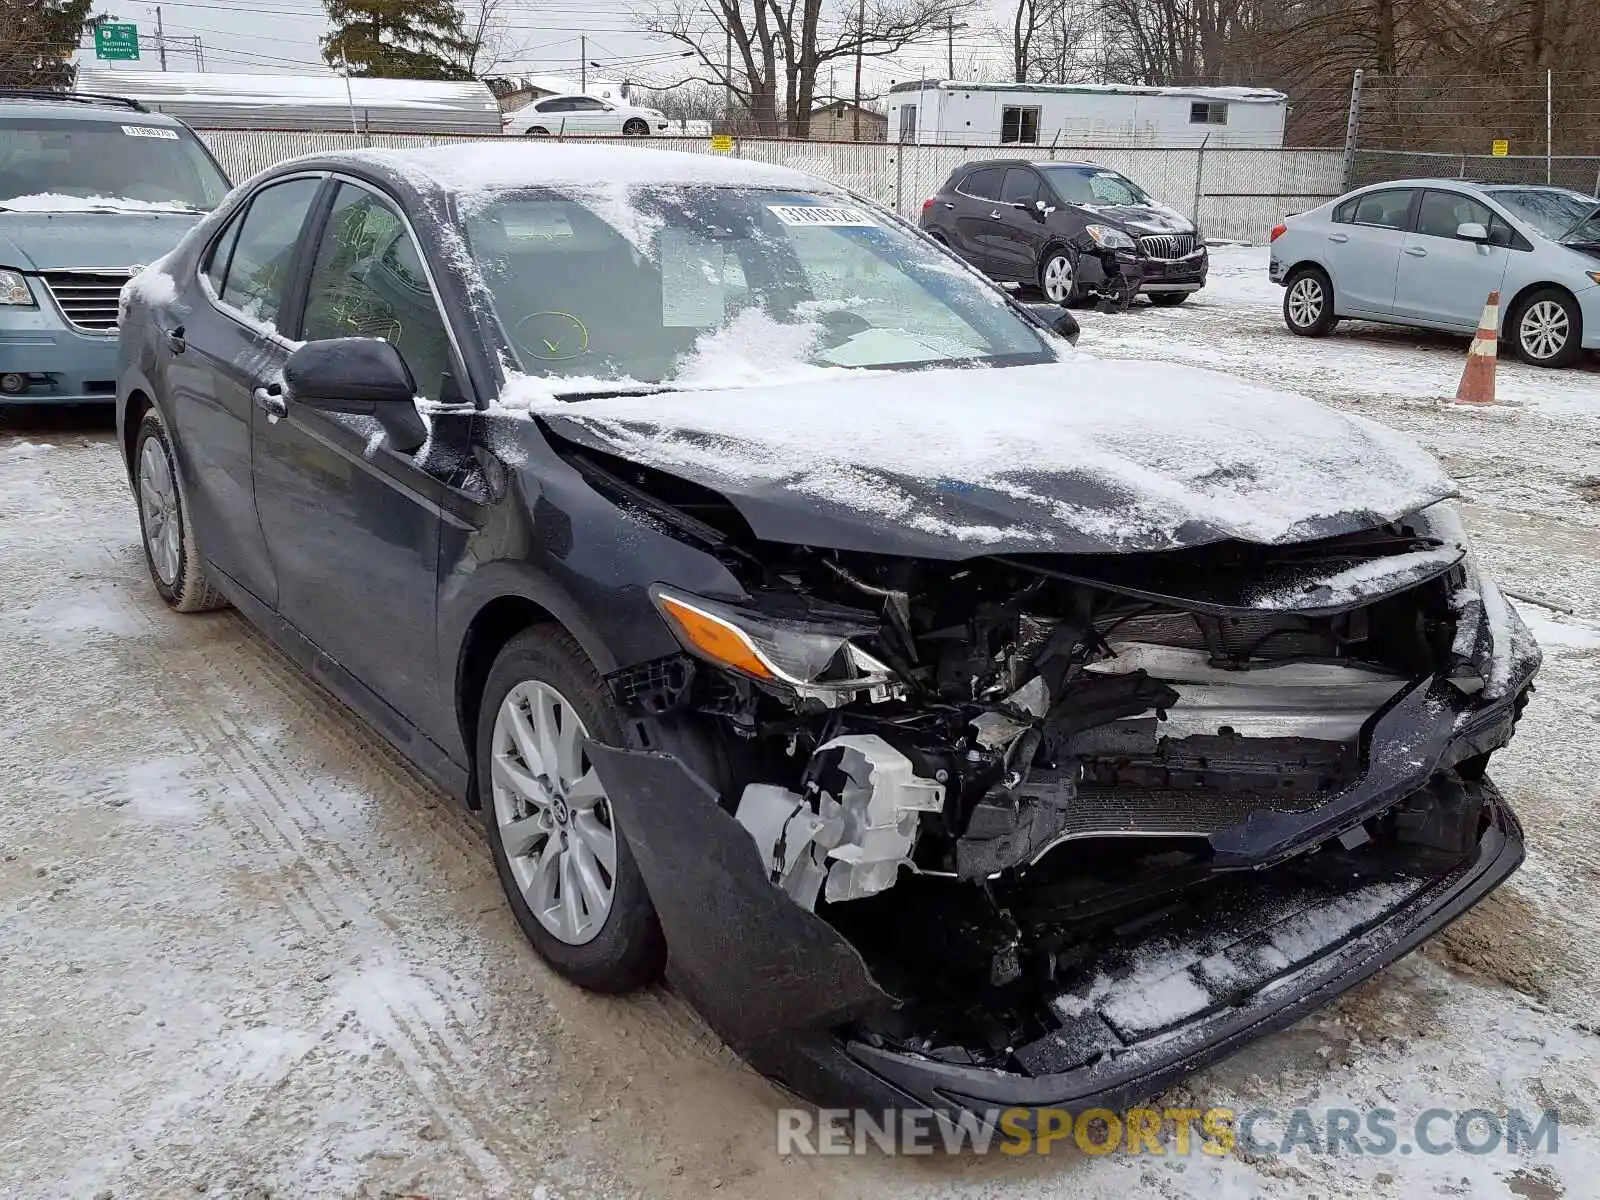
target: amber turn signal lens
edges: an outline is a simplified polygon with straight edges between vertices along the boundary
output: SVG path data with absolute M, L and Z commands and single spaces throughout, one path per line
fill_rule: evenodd
M 746 635 L 731 624 L 669 596 L 659 596 L 660 608 L 678 627 L 687 642 L 709 658 L 752 676 L 763 679 L 775 679 L 773 672 L 761 659 Z

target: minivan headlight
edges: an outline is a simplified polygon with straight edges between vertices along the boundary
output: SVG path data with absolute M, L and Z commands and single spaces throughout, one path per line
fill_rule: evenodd
M 1090 224 L 1085 227 L 1085 231 L 1094 242 L 1103 248 L 1111 250 L 1135 250 L 1136 245 L 1132 237 L 1123 231 L 1110 226 Z
M 18 272 L 10 269 L 0 268 L 0 306 L 36 306 L 25 278 Z

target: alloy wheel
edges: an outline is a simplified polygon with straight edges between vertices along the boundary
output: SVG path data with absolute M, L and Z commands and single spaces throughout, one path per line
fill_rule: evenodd
M 492 738 L 491 782 L 494 816 L 506 858 L 530 911 L 553 936 L 572 946 L 593 941 L 604 925 L 615 896 L 617 844 L 611 809 L 597 775 L 586 754 L 587 729 L 576 711 L 559 691 L 544 681 L 530 680 L 513 687 L 498 709 Z
M 1048 299 L 1056 303 L 1062 303 L 1070 296 L 1074 283 L 1072 263 L 1069 257 L 1063 254 L 1051 258 L 1046 265 L 1043 278 L 1043 289 Z
M 1307 275 L 1296 281 L 1291 287 L 1288 298 L 1288 309 L 1291 321 L 1300 328 L 1308 328 L 1320 318 L 1324 304 L 1323 289 L 1319 280 L 1313 276 Z
M 176 486 L 168 457 L 156 437 L 146 437 L 140 457 L 139 494 L 146 545 L 152 565 L 161 583 L 169 587 L 175 586 L 179 576 L 181 557 L 181 523 Z
M 1571 332 L 1570 321 L 1564 306 L 1554 300 L 1541 300 L 1529 306 L 1522 316 L 1518 331 L 1521 347 L 1528 356 L 1542 361 L 1556 357 L 1565 347 Z

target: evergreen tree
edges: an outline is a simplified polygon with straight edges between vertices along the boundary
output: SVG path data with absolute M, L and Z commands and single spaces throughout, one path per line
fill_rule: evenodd
M 474 46 L 464 32 L 462 11 L 450 0 L 324 0 L 334 31 L 320 42 L 324 58 L 332 65 L 345 64 L 355 76 L 426 79 L 470 79 L 462 63 L 470 58 Z
M 73 69 L 68 59 L 77 48 L 84 29 L 95 22 L 91 16 L 92 0 L 0 0 L 0 87 L 67 87 L 72 83 Z

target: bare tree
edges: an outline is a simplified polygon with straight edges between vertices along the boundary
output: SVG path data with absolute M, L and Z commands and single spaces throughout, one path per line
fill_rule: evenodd
M 631 103 L 660 110 L 670 121 L 715 121 L 721 118 L 724 100 L 722 92 L 709 83 L 687 82 L 681 84 L 658 87 L 635 87 L 629 97 Z
M 696 64 L 693 80 L 719 89 L 730 99 L 728 120 L 760 134 L 805 137 L 818 96 L 818 76 L 831 65 L 887 58 L 918 42 L 936 37 L 949 23 L 974 9 L 975 0 L 641 0 L 636 14 L 645 30 L 670 39 L 693 51 Z
M 1010 51 L 1012 81 L 1053 83 L 1101 81 L 1105 78 L 1100 0 L 1015 0 L 1010 24 L 997 30 L 998 38 Z
M 469 77 L 479 79 L 495 74 L 499 68 L 523 55 L 529 43 L 529 38 L 516 39 L 512 34 L 509 19 L 512 12 L 512 0 L 478 0 L 476 5 L 467 5 L 463 29 L 467 46 L 459 63 Z

